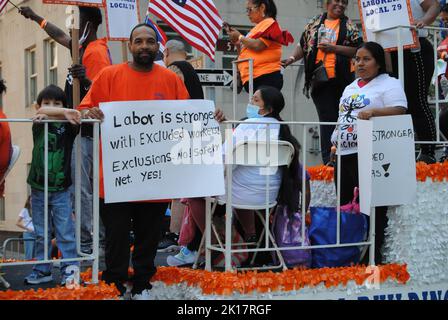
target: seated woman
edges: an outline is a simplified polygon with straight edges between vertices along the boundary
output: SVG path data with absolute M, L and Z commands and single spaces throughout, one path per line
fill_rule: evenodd
M 293 144 L 295 150 L 294 157 L 290 166 L 270 173 L 269 181 L 268 202 L 271 203 L 278 199 L 287 206 L 290 211 L 298 210 L 299 202 L 299 195 L 291 190 L 300 190 L 299 163 L 299 143 L 292 135 L 288 126 L 281 123 L 280 113 L 285 105 L 284 97 L 277 88 L 262 85 L 254 94 L 251 103 L 247 107 L 247 122 L 256 122 L 240 124 L 233 132 L 233 146 L 242 141 L 267 141 L 267 124 L 261 122 L 269 122 L 269 139 L 287 141 Z M 232 174 L 232 204 L 261 205 L 266 204 L 266 172 L 261 170 L 260 167 L 234 166 Z M 186 200 L 197 228 L 195 240 L 185 247 L 175 256 L 169 256 L 167 260 L 169 265 L 174 266 L 189 264 L 193 263 L 199 247 L 201 238 L 205 228 L 205 198 L 195 198 Z M 256 235 L 254 215 L 237 209 L 237 215 L 244 232 L 245 241 L 252 241 Z M 221 110 L 217 110 L 215 117 L 219 123 L 226 119 Z M 225 206 L 218 206 L 215 213 L 225 212 Z M 224 151 L 230 144 L 226 141 L 223 146 Z
M 342 124 L 333 131 L 332 140 L 333 145 L 338 146 L 338 135 L 340 139 L 340 146 L 336 152 L 341 154 L 341 180 L 340 201 L 341 205 L 349 203 L 353 198 L 353 189 L 359 185 L 358 170 L 358 156 L 356 128 L 357 119 L 368 120 L 373 117 L 401 115 L 406 113 L 407 101 L 405 93 L 400 81 L 389 76 L 386 72 L 386 67 L 384 49 L 378 44 L 374 42 L 367 42 L 358 47 L 355 58 L 355 69 L 358 78 L 346 87 L 340 100 L 339 115 L 338 123 Z M 375 252 L 376 260 L 381 261 L 380 250 L 384 240 L 384 232 L 387 222 L 386 211 L 384 207 L 378 207 L 375 221 L 376 225 L 376 237 Z M 335 184 L 337 180 L 337 173 L 335 169 Z

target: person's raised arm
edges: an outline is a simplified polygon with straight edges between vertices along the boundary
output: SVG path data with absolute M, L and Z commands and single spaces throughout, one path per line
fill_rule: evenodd
M 36 22 L 51 38 L 57 42 L 70 50 L 71 50 L 70 44 L 71 42 L 71 37 L 62 30 L 53 24 L 49 22 L 35 13 L 31 8 L 25 6 L 20 8 L 20 13 L 26 18 Z
M 419 20 L 414 21 L 414 25 L 418 28 L 422 28 L 426 26 L 430 26 L 437 18 L 440 12 L 440 6 L 439 1 L 435 0 L 424 0 L 420 5 L 425 12 L 425 13 L 424 17 Z
M 50 119 L 64 120 L 68 120 L 71 124 L 78 125 L 81 123 L 81 115 L 80 111 L 73 109 L 64 108 L 56 107 L 40 107 L 35 115 L 38 116 L 34 119 L 38 120 L 45 119 L 45 116 Z M 39 116 L 43 115 L 44 117 Z
M 226 29 L 226 31 L 228 34 L 231 42 L 235 44 L 239 43 L 241 45 L 245 45 L 243 46 L 247 48 L 257 52 L 264 50 L 268 46 L 262 40 L 258 39 L 253 39 L 244 37 L 239 31 L 231 27 Z

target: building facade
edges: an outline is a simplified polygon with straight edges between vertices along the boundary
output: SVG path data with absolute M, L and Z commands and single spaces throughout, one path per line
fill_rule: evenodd
M 6 10 L 0 14 L 0 77 L 6 80 L 8 88 L 0 103 L 8 117 L 17 119 L 31 118 L 35 111 L 33 104 L 39 91 L 49 84 L 55 84 L 64 87 L 67 70 L 71 63 L 71 58 L 68 50 L 51 40 L 48 36 L 36 23 L 24 18 L 12 5 L 8 4 Z M 27 198 L 29 191 L 26 180 L 31 160 L 32 142 L 31 123 L 10 123 L 13 143 L 21 147 L 21 156 L 6 181 L 5 197 L 0 200 L 0 232 L 19 231 L 15 224 L 19 213 Z M 287 106 L 282 114 L 283 120 L 306 121 L 317 121 L 317 115 L 313 103 L 302 94 L 304 68 L 298 63 L 284 70 L 284 86 L 282 90 L 287 102 Z M 310 18 L 324 10 L 326 0 L 277 0 L 278 20 L 283 29 L 288 29 L 293 35 L 297 43 L 305 25 Z M 248 30 L 252 27 L 245 12 L 246 0 L 214 0 L 223 19 L 241 31 Z M 317 126 L 311 126 L 305 129 L 297 127 L 292 128 L 294 133 L 304 147 L 308 165 L 314 165 L 320 162 L 319 145 L 319 136 Z M 13 2 L 19 6 L 30 6 L 34 11 L 59 27 L 64 28 L 67 17 L 65 5 L 48 5 L 39 0 L 17 1 Z M 201 58 L 203 68 L 231 69 L 231 62 L 236 56 L 231 47 L 218 52 L 214 63 L 195 49 L 191 49 L 190 57 Z M 233 91 L 229 88 L 204 88 L 207 98 L 215 101 L 217 106 L 221 107 L 230 119 L 233 112 Z M 245 114 L 245 107 L 249 99 L 247 94 L 243 93 L 238 96 L 235 119 L 241 119 Z M 113 63 L 123 62 L 121 42 L 109 42 Z M 357 1 L 350 0 L 346 14 L 356 22 L 360 22 Z M 179 36 L 155 17 L 151 17 L 167 32 L 168 38 L 178 38 Z M 143 20 L 148 4 L 148 0 L 140 0 L 140 10 Z M 295 45 L 291 45 L 283 50 L 283 58 L 291 56 Z M 100 38 L 105 36 L 105 18 L 99 32 Z M 226 35 L 221 35 L 224 41 Z

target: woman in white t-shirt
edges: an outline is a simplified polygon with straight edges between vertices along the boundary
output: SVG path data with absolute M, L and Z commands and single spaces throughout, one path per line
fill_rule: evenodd
M 341 205 L 349 203 L 353 198 L 353 189 L 359 185 L 358 168 L 357 130 L 356 125 L 358 119 L 368 120 L 373 117 L 389 116 L 405 114 L 407 109 L 407 99 L 400 81 L 387 75 L 384 50 L 380 45 L 374 42 L 365 42 L 357 49 L 355 57 L 355 70 L 358 78 L 345 89 L 340 100 L 339 115 L 338 122 L 342 124 L 336 128 L 332 136 L 332 142 L 337 148 L 337 153 L 341 155 L 341 187 L 340 191 Z M 387 223 L 386 210 L 382 207 L 376 215 L 376 236 L 377 244 L 376 261 L 381 261 L 380 249 L 383 241 L 384 229 Z M 335 183 L 337 180 L 337 173 L 335 169 Z
M 25 253 L 25 260 L 30 260 L 34 258 L 34 247 L 35 237 L 34 228 L 31 215 L 31 202 L 29 196 L 24 207 L 19 214 L 19 216 L 16 225 L 24 230 L 23 234 Z

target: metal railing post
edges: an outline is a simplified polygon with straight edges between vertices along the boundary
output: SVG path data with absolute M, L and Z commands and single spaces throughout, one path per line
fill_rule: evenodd
M 92 271 L 92 283 L 98 283 L 99 265 L 99 128 L 100 124 L 97 120 L 93 125 L 93 165 L 93 258 L 94 256 Z
M 77 137 L 75 141 L 75 164 L 71 164 L 76 166 L 75 167 L 75 206 L 76 236 L 76 248 L 78 254 L 83 254 L 81 251 L 81 160 L 81 131 Z
M 44 177 L 44 260 L 48 260 L 48 250 L 49 252 L 48 243 L 48 224 L 49 220 L 48 209 L 48 126 L 48 122 L 45 122 L 44 125 Z
M 232 173 L 233 158 L 226 157 L 227 161 L 226 165 L 227 193 L 226 205 L 225 224 L 225 271 L 232 271 L 231 258 L 232 250 L 231 246 L 232 238 L 232 218 L 233 214 L 232 205 L 232 179 L 233 171 Z M 226 136 L 231 136 L 231 130 L 229 127 L 226 131 Z M 227 154 L 232 154 L 233 144 L 232 142 L 232 149 L 226 150 Z
M 369 264 L 373 266 L 374 264 L 375 266 L 375 240 L 376 236 L 375 227 L 376 222 L 375 220 L 376 214 L 375 207 L 371 207 L 370 222 L 370 229 L 369 231 L 370 235 L 369 240 L 370 238 L 369 257 Z

